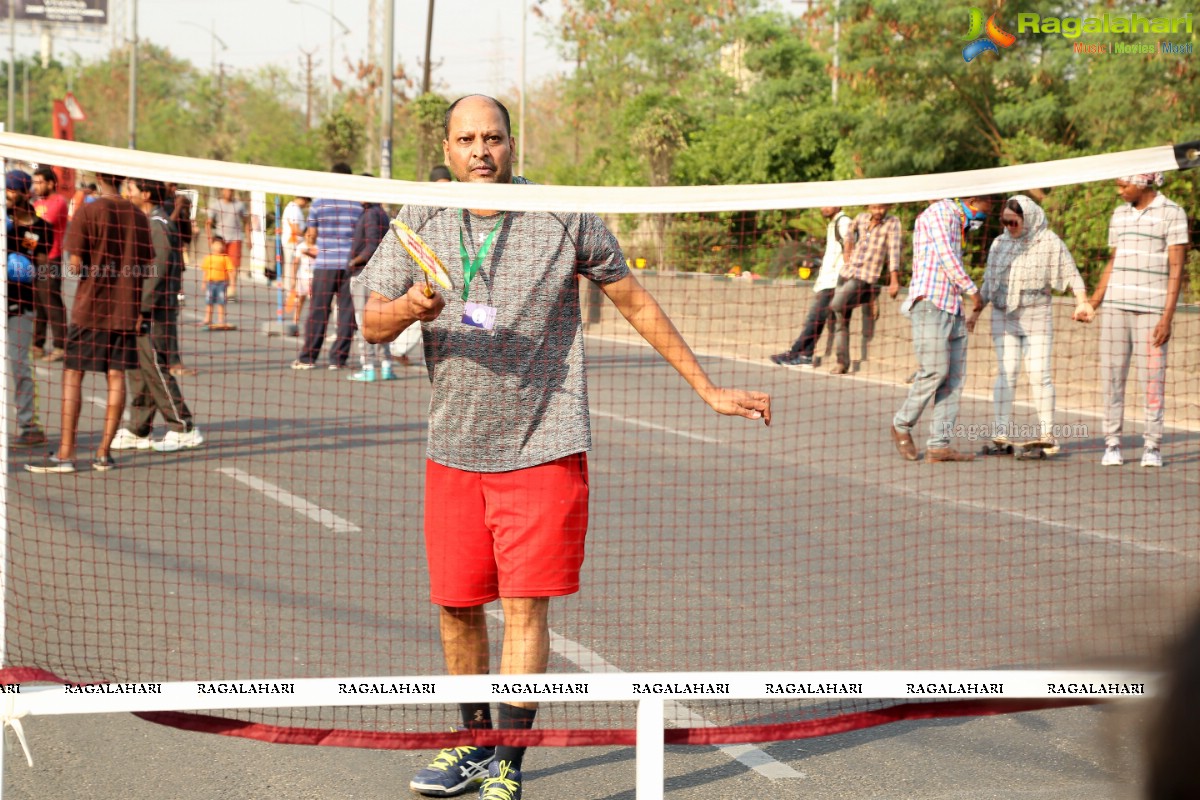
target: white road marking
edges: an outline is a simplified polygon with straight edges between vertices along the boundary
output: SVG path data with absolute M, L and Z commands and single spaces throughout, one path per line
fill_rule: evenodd
M 763 751 L 751 745 L 717 745 L 716 749 L 746 767 L 771 780 L 806 778 L 805 774 L 797 771 L 787 765 L 777 761 Z M 592 650 L 551 630 L 550 635 L 550 649 L 587 673 L 620 673 L 625 672 L 607 661 Z M 664 700 L 664 710 L 667 718 L 679 721 L 682 727 L 717 727 L 714 723 L 695 713 L 677 700 Z M 502 610 L 490 609 L 487 614 L 500 621 L 504 619 Z
M 1175 556 L 1190 561 L 1200 561 L 1200 555 L 1182 551 L 1178 549 L 1139 542 L 1116 534 L 1061 522 L 1036 515 L 939 494 L 925 490 L 921 494 L 940 502 L 994 515 L 998 514 L 1022 521 L 1056 529 L 1079 538 L 1121 546 L 1148 554 Z M 865 487 L 891 494 L 907 502 L 911 493 L 906 489 L 892 489 L 885 484 L 857 479 L 852 474 L 844 478 Z M 894 381 L 871 377 L 847 375 L 837 377 L 838 382 L 848 379 L 900 388 Z M 697 351 L 698 356 L 712 357 L 765 366 L 760 360 Z M 588 335 L 589 337 L 608 342 L 650 348 L 648 343 L 621 339 L 617 337 Z M 811 462 L 784 457 L 786 462 L 801 466 L 811 466 Z M 1072 413 L 1099 418 L 1100 414 L 1072 408 Z M 962 395 L 990 401 L 991 397 L 964 392 Z M 1175 430 L 1188 430 L 1185 426 Z
M 666 426 L 641 420 L 623 415 L 598 410 L 593 407 L 590 411 L 591 415 L 603 418 L 612 419 L 636 426 L 661 431 L 686 438 L 709 443 L 721 443 L 719 439 L 676 429 Z
M 216 470 L 261 493 L 273 500 L 323 525 L 334 532 L 345 533 L 361 532 L 360 527 L 328 510 L 319 507 L 275 485 L 235 468 L 226 467 Z

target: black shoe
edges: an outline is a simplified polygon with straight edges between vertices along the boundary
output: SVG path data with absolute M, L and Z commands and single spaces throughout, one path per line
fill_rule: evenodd
M 789 351 L 788 352 L 780 353 L 769 356 L 769 360 L 775 364 L 785 366 L 790 365 L 790 361 L 795 355 Z
M 787 366 L 795 368 L 806 369 L 812 369 L 814 365 L 812 356 L 798 354 L 790 361 L 786 363 Z

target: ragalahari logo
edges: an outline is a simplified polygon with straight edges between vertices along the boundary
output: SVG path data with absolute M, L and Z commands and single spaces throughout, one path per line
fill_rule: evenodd
M 998 47 L 1008 48 L 1016 42 L 1016 36 L 1001 29 L 996 23 L 994 14 L 988 17 L 985 25 L 983 21 L 983 11 L 978 8 L 970 8 L 970 26 L 968 34 L 964 39 L 971 42 L 964 47 L 962 54 L 965 62 L 970 62 L 985 51 L 999 52 Z

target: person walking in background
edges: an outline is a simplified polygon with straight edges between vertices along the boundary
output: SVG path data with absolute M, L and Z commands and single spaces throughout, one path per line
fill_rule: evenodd
M 193 423 L 192 414 L 170 369 L 167 354 L 159 349 L 154 335 L 153 321 L 162 316 L 168 300 L 173 301 L 178 289 L 176 278 L 178 272 L 177 263 L 180 258 L 176 232 L 162 204 L 166 191 L 160 181 L 130 178 L 128 182 L 131 202 L 148 216 L 155 255 L 153 271 L 148 275 L 143 287 L 141 303 L 141 324 L 137 335 L 138 368 L 127 372 L 129 392 L 132 396 L 129 424 L 119 429 L 111 444 L 112 450 L 147 449 L 168 452 L 200 446 L 205 440 Z M 160 413 L 170 427 L 162 440 L 154 441 L 150 438 L 156 413 Z
M 28 174 L 20 170 L 11 170 L 6 175 L 6 199 L 8 206 L 7 254 L 7 342 L 6 355 L 17 412 L 18 435 L 9 441 L 13 447 L 35 447 L 46 443 L 47 439 L 39 421 L 37 405 L 37 390 L 29 359 L 34 327 L 36 273 L 46 269 L 53 244 L 53 229 L 46 220 L 37 216 L 29 202 L 32 180 Z
M 39 270 L 35 283 L 36 317 L 33 335 L 32 355 L 47 362 L 57 362 L 63 358 L 67 333 L 67 315 L 62 294 L 62 265 L 63 247 L 68 221 L 68 203 L 58 191 L 58 178 L 52 167 L 42 165 L 35 170 L 32 177 L 33 207 L 37 216 L 46 221 L 52 230 L 53 240 L 44 269 Z M 53 347 L 46 348 L 48 334 Z
M 296 249 L 303 237 L 305 229 L 305 211 L 308 207 L 310 202 L 309 198 L 299 196 L 295 196 L 284 208 L 280 227 L 284 260 L 283 264 L 284 274 L 279 277 L 283 278 L 285 290 L 290 293 L 295 287 Z
M 994 392 L 994 419 L 991 443 L 985 447 L 984 453 L 1009 452 L 1011 443 L 1035 438 L 1050 445 L 1045 451 L 1050 456 L 1060 450 L 1053 433 L 1055 402 L 1051 357 L 1053 333 L 1051 292 L 1071 290 L 1077 299 L 1076 315 L 1090 319 L 1093 313 L 1088 301 L 1086 286 L 1066 245 L 1048 226 L 1041 206 L 1024 194 L 1009 198 L 1000 215 L 1005 231 L 991 244 L 980 294 L 982 302 L 967 318 L 967 332 L 973 332 L 983 307 L 992 304 L 991 332 L 998 368 Z M 1031 435 L 1017 435 L 1011 418 L 1021 360 L 1025 361 L 1038 419 L 1037 430 Z
M 363 210 L 355 226 L 352 241 L 351 258 L 349 262 L 349 275 L 357 275 L 371 258 L 389 227 L 390 221 L 387 213 L 380 204 L 365 202 L 361 205 Z M 391 380 L 396 377 L 392 367 L 389 343 L 373 344 L 361 336 L 361 315 L 358 320 L 361 370 L 348 377 L 351 381 L 372 382 L 376 380 Z M 364 308 L 369 297 L 369 290 L 360 288 L 356 308 L 360 310 Z M 376 363 L 380 368 L 376 372 Z
M 888 294 L 894 299 L 899 293 L 900 256 L 903 239 L 902 225 L 898 217 L 889 214 L 890 204 L 870 204 L 867 211 L 856 216 L 845 239 L 843 265 L 840 272 L 840 280 L 829 305 L 830 312 L 836 321 L 835 352 L 837 363 L 829 370 L 833 374 L 846 374 L 851 366 L 849 334 L 851 316 L 855 307 L 868 306 L 868 314 L 874 314 L 875 286 L 886 260 L 889 277 Z M 863 321 L 864 331 L 873 334 L 874 319 Z
M 234 191 L 226 188 L 220 190 L 219 199 L 210 207 L 206 224 L 206 234 L 210 244 L 215 235 L 221 237 L 225 243 L 225 251 L 233 265 L 233 270 L 228 279 L 227 295 L 229 300 L 237 302 L 237 286 L 238 272 L 241 268 L 243 244 L 251 239 L 251 220 L 246 204 L 235 198 Z
M 166 185 L 166 199 L 164 205 L 177 232 L 182 262 L 185 268 L 189 265 L 189 251 L 194 238 L 195 231 L 193 219 L 194 211 L 189 195 L 181 191 L 177 184 L 169 182 Z
M 813 287 L 814 297 L 809 306 L 803 329 L 788 351 L 770 356 L 772 362 L 779 365 L 806 368 L 812 368 L 816 345 L 831 315 L 829 309 L 843 266 L 844 244 L 850 234 L 851 220 L 839 207 L 821 207 L 820 212 L 827 222 L 826 237 L 826 246 L 818 275 Z
M 293 310 L 293 322 L 299 326 L 302 312 L 307 300 L 312 296 L 313 265 L 319 252 L 317 245 L 317 229 L 309 228 L 304 231 L 303 238 L 296 246 L 294 255 L 295 271 L 295 281 L 292 294 L 294 299 Z
M 960 200 L 940 200 L 933 203 L 916 218 L 913 239 L 913 278 L 901 312 L 910 317 L 919 371 L 904 402 L 892 420 L 891 436 L 900 454 L 907 460 L 915 461 L 919 458 L 910 432 L 929 403 L 933 400 L 934 408 L 925 458 L 926 462 L 953 462 L 972 461 L 975 456 L 959 452 L 949 445 L 956 423 L 960 396 L 965 379 L 967 355 L 967 333 L 962 313 L 962 296 L 973 297 L 976 311 L 983 306 L 977 287 L 964 268 L 962 253 L 964 231 L 981 227 L 991 210 L 993 202 L 990 197 L 978 196 Z
M 181 308 L 185 301 L 185 293 L 183 287 L 183 275 L 188 263 L 188 255 L 194 232 L 191 201 L 188 195 L 180 191 L 175 183 L 164 183 L 164 195 L 162 207 L 167 216 L 173 231 L 173 239 L 177 251 L 171 262 L 173 282 L 177 286 L 175 297 L 166 298 L 168 305 L 153 322 L 153 334 L 158 351 L 166 354 L 172 375 L 178 377 L 195 375 L 197 371 L 183 364 L 179 330 L 179 319 Z
M 202 261 L 201 268 L 205 283 L 206 306 L 202 326 L 210 328 L 215 318 L 216 324 L 222 326 L 226 324 L 226 306 L 227 292 L 235 269 L 232 259 L 225 252 L 225 243 L 222 237 L 214 236 L 210 241 L 210 254 Z
M 1187 216 L 1181 207 L 1158 192 L 1163 182 L 1163 173 L 1147 173 L 1125 177 L 1116 182 L 1118 194 L 1124 202 L 1114 210 L 1109 226 L 1108 243 L 1111 255 L 1092 296 L 1091 305 L 1097 312 L 1103 303 L 1108 303 L 1101 317 L 1100 367 L 1104 409 L 1103 428 L 1106 448 L 1101 465 L 1122 466 L 1121 440 L 1123 426 L 1125 393 L 1131 360 L 1137 364 L 1143 391 L 1145 414 L 1142 467 L 1162 467 L 1160 446 L 1164 431 L 1167 346 L 1171 336 L 1173 318 L 1182 287 L 1185 257 L 1189 241 Z M 1076 319 L 1088 321 L 1077 312 Z
M 318 256 L 313 266 L 312 300 L 302 348 L 291 368 L 298 370 L 314 369 L 324 340 L 332 304 L 336 298 L 338 319 L 337 336 L 329 355 L 329 370 L 346 368 L 355 331 L 357 327 L 348 266 L 351 258 L 354 230 L 363 210 L 360 202 L 320 198 L 312 203 L 307 225 L 317 231 Z M 339 162 L 330 169 L 335 174 L 352 174 L 349 165 Z
M 137 332 L 150 321 L 141 319 L 142 282 L 153 266 L 154 252 L 148 220 L 142 212 L 117 195 L 119 180 L 116 176 L 97 174 L 101 197 L 77 210 L 68 230 L 64 248 L 70 259 L 68 271 L 81 277 L 73 305 L 64 361 L 64 379 L 62 409 L 62 438 L 57 452 L 43 460 L 25 465 L 26 470 L 36 473 L 68 473 L 75 472 L 76 438 L 82 403 L 82 382 L 85 371 L 100 372 L 106 375 L 107 389 L 104 430 L 93 461 L 93 469 L 104 472 L 117 466 L 108 451 L 122 419 L 125 403 L 125 371 L 137 368 Z

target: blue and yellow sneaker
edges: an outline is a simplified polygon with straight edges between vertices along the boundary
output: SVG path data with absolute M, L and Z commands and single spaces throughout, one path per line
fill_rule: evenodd
M 521 772 L 512 768 L 508 761 L 493 761 L 488 768 L 488 775 L 481 785 L 479 792 L 479 800 L 520 800 L 522 795 Z
M 471 746 L 462 746 L 443 749 L 426 768 L 419 770 L 410 782 L 410 790 L 424 795 L 438 797 L 448 797 L 464 793 L 482 781 L 488 774 L 488 766 L 494 759 L 494 748 Z

